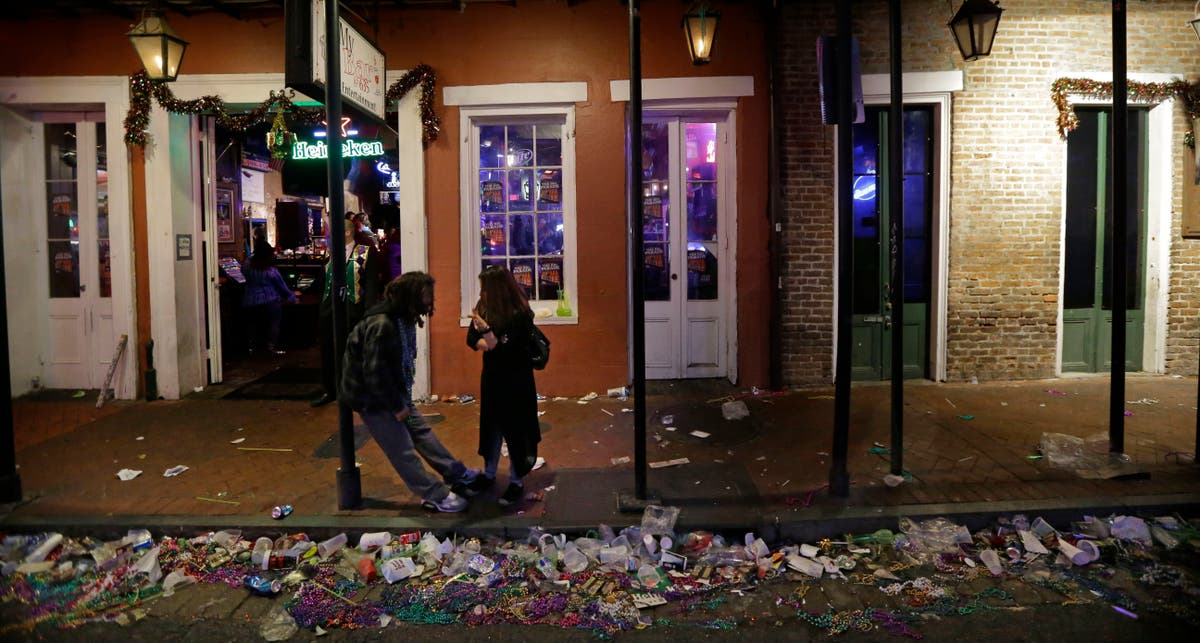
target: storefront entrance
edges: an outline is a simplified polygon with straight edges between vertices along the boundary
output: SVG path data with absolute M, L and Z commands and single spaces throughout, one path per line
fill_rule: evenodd
M 728 291 L 733 278 L 725 231 L 730 224 L 726 204 L 732 195 L 732 155 L 728 154 L 728 124 L 724 117 L 668 116 L 648 115 L 643 124 L 643 174 L 642 189 L 644 222 L 643 273 L 645 292 L 646 376 L 651 379 L 722 377 L 729 374 L 728 317 L 733 298 Z
M 1065 236 L 1062 371 L 1067 372 L 1094 372 L 1111 369 L 1112 293 L 1113 257 L 1110 249 L 1113 224 L 1110 122 L 1111 108 L 1076 108 L 1080 126 L 1070 134 L 1068 141 L 1067 194 Z M 1128 114 L 1127 147 L 1128 154 L 1126 260 L 1120 263 L 1127 273 L 1126 370 L 1143 370 L 1145 315 L 1147 180 L 1149 114 L 1147 109 L 1130 109 Z
M 853 126 L 853 205 L 854 227 L 853 241 L 852 378 L 856 380 L 889 380 L 891 372 L 892 311 L 899 294 L 896 290 L 890 254 L 892 227 L 897 217 L 889 208 L 888 130 L 889 126 L 887 107 L 867 107 L 865 123 Z M 932 253 L 930 235 L 934 199 L 932 138 L 934 107 L 915 106 L 904 109 L 903 154 L 903 222 L 904 264 L 903 268 L 904 378 L 927 378 Z

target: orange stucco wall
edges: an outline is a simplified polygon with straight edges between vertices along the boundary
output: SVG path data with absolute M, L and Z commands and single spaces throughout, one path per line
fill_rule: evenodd
M 442 105 L 441 87 L 456 85 L 563 81 L 588 82 L 588 101 L 577 105 L 576 126 L 579 293 L 572 293 L 583 311 L 579 325 L 549 328 L 555 347 L 551 366 L 539 377 L 540 390 L 548 394 L 576 394 L 626 383 L 627 327 L 624 116 L 625 104 L 611 102 L 608 81 L 629 78 L 627 13 L 623 4 L 593 0 L 569 6 L 562 0 L 522 0 L 516 7 L 506 4 L 472 4 L 463 11 L 386 9 L 361 29 L 377 39 L 391 69 L 406 69 L 425 62 L 438 74 L 437 112 L 442 118 L 442 135 L 426 152 L 426 193 L 430 270 L 438 282 L 438 313 L 432 321 L 433 393 L 474 392 L 478 383 L 479 358 L 467 351 L 457 317 L 460 287 L 458 111 Z M 754 76 L 755 96 L 740 99 L 737 123 L 739 381 L 744 385 L 765 385 L 767 377 L 768 271 L 766 240 L 768 107 L 764 18 L 750 2 L 718 6 L 723 14 L 711 65 L 692 67 L 679 23 L 686 5 L 674 0 L 648 0 L 642 3 L 642 62 L 644 78 L 692 76 Z M 84 20 L 0 21 L 6 37 L 0 43 L 0 76 L 129 74 L 139 66 L 124 34 L 131 25 L 121 18 L 91 17 Z M 281 11 L 239 21 L 221 14 L 167 15 L 174 29 L 191 43 L 182 65 L 185 74 L 280 72 L 283 67 L 283 17 Z M 144 190 L 134 193 L 135 212 L 144 212 Z M 139 291 L 139 309 L 149 305 Z

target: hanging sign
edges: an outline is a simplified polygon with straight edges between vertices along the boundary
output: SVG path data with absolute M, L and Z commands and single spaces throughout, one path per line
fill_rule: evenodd
M 285 38 L 286 42 L 285 63 L 285 83 L 315 99 L 324 101 L 326 81 L 326 37 L 325 0 L 285 0 Z M 385 125 L 386 93 L 385 74 L 387 57 L 369 39 L 345 19 L 339 16 L 340 72 L 342 97 L 355 112 L 371 117 Z

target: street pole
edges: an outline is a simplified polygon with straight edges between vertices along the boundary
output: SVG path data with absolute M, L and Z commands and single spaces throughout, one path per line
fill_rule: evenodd
M 22 499 L 22 487 L 19 473 L 16 468 L 15 449 L 15 431 L 12 402 L 9 343 L 7 311 L 6 274 L 4 263 L 3 210 L 0 204 L 0 399 L 0 457 L 0 502 L 16 502 Z
M 1112 0 L 1113 80 L 1112 157 L 1112 243 L 1109 250 L 1111 254 L 1112 280 L 1111 372 L 1110 381 L 1110 453 L 1117 454 L 1124 452 L 1124 429 L 1127 271 L 1128 258 L 1127 239 L 1128 206 L 1126 193 L 1127 171 L 1127 77 L 1125 0 Z
M 900 0 L 889 0 L 890 70 L 890 95 L 888 141 L 889 198 L 888 203 L 890 219 L 890 279 L 888 303 L 891 307 L 891 447 L 890 451 L 891 473 L 898 476 L 903 475 L 904 340 L 904 278 L 903 157 L 903 94 L 902 71 L 902 25 Z
M 334 361 L 335 385 L 338 389 L 338 421 L 340 449 L 340 466 L 337 472 L 338 507 L 342 510 L 353 509 L 361 505 L 361 478 L 356 464 L 353 425 L 353 413 L 348 400 L 342 398 L 340 387 L 343 357 L 347 333 L 344 225 L 345 205 L 343 187 L 342 143 L 341 132 L 342 104 L 340 74 L 340 37 L 339 4 L 337 0 L 325 0 L 326 72 L 326 140 L 328 145 L 327 170 L 330 227 L 328 248 L 331 254 L 331 303 L 333 307 Z
M 852 167 L 852 151 L 853 103 L 851 76 L 851 55 L 852 37 L 851 18 L 852 0 L 834 0 L 837 11 L 836 66 L 837 130 L 837 266 L 836 313 L 837 331 L 836 348 L 834 428 L 831 469 L 829 475 L 830 494 L 837 497 L 849 496 L 849 476 L 847 468 L 850 397 L 850 380 L 853 244 L 853 209 L 851 181 Z
M 634 439 L 635 471 L 635 498 L 641 502 L 647 498 L 646 406 L 645 393 L 645 342 L 644 279 L 642 265 L 644 235 L 642 201 L 642 75 L 640 55 L 640 9 L 638 0 L 629 0 L 630 79 L 629 84 L 630 97 L 628 115 L 629 147 L 629 184 L 628 205 L 632 229 L 631 236 L 630 270 L 632 301 L 633 385 L 635 435 Z

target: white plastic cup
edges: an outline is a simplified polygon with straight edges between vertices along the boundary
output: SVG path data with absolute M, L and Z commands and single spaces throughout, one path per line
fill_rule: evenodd
M 648 534 L 643 536 L 642 540 L 647 552 L 652 555 L 655 554 L 658 548 L 658 544 L 652 535 Z
M 802 556 L 809 558 L 815 558 L 820 554 L 820 549 L 816 546 L 808 544 L 801 544 L 799 551 Z
M 1075 565 L 1080 566 L 1090 563 L 1092 559 L 1090 555 L 1082 551 L 1064 540 L 1059 540 L 1058 545 L 1059 550 L 1072 561 Z
M 318 554 L 320 558 L 324 559 L 335 553 L 344 547 L 347 541 L 347 535 L 343 532 L 318 544 Z
M 396 557 L 383 562 L 380 571 L 385 580 L 390 584 L 408 577 L 412 575 L 416 569 L 413 559 L 404 557 Z
M 1000 561 L 999 555 L 994 549 L 986 549 L 979 553 L 981 559 L 991 574 L 998 576 L 1003 573 L 1003 568 Z
M 252 564 L 259 566 L 263 569 L 268 569 L 273 543 L 272 539 L 265 537 L 260 537 L 255 543 L 251 555 L 251 560 Z
M 564 569 L 572 574 L 582 572 L 587 568 L 588 564 L 587 556 L 577 549 L 572 547 L 567 549 L 563 556 L 563 563 Z
M 814 578 L 820 578 L 824 570 L 824 566 L 820 562 L 801 556 L 791 555 L 786 558 L 788 566 L 792 569 Z
M 1078 549 L 1089 557 L 1089 563 L 1098 560 L 1101 555 L 1100 549 L 1092 540 L 1082 539 L 1076 543 Z
M 382 532 L 368 532 L 361 535 L 358 547 L 360 551 L 367 551 L 387 545 L 394 537 L 390 532 L 384 531 Z
M 763 539 L 757 538 L 747 545 L 747 549 L 752 555 L 756 559 L 764 558 L 770 554 L 769 548 Z

